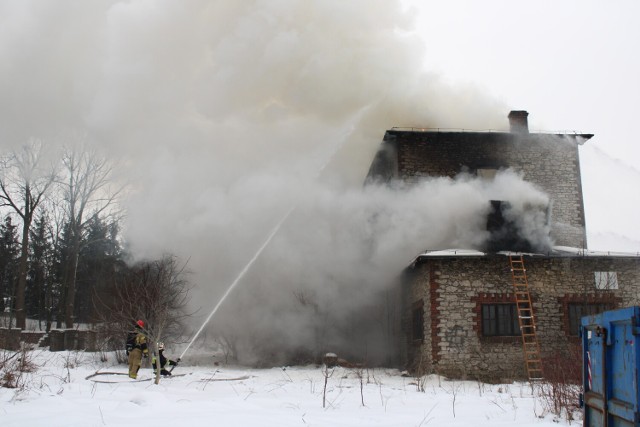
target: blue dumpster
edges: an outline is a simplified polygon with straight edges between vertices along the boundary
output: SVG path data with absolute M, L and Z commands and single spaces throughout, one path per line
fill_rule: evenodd
M 593 427 L 640 427 L 639 406 L 639 383 L 640 351 L 638 351 L 640 328 L 640 307 L 636 306 L 583 317 L 581 321 L 581 334 L 583 354 L 583 384 L 584 426 Z

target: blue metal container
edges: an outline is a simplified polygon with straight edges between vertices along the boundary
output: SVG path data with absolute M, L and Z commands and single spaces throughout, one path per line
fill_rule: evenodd
M 639 391 L 640 343 L 638 337 L 640 333 L 640 307 L 636 306 L 583 317 L 581 321 L 581 334 L 583 354 L 584 426 L 593 427 L 640 427 L 639 405 L 640 395 Z

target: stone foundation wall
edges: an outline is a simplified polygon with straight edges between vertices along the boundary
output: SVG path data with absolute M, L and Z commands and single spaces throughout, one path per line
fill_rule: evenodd
M 434 371 L 457 378 L 477 378 L 487 380 L 500 381 L 525 377 L 521 336 L 492 337 L 482 336 L 482 303 L 515 303 L 508 256 L 497 255 L 481 257 L 434 258 L 416 266 L 407 285 L 409 298 L 405 307 L 422 298 L 425 303 L 425 339 L 420 350 L 408 351 L 407 366 L 411 366 L 418 354 L 431 354 L 430 360 Z M 579 341 L 579 337 L 571 335 L 568 325 L 568 303 L 601 303 L 616 308 L 640 304 L 640 258 L 584 257 L 579 258 L 543 257 L 524 257 L 537 326 L 537 332 L 543 358 L 566 351 L 569 345 Z M 620 288 L 609 290 L 596 290 L 594 271 L 616 271 Z
M 45 337 L 46 333 L 42 331 L 26 331 L 22 330 L 20 334 L 20 340 L 25 343 L 35 345 L 39 344 L 44 337 Z
M 98 341 L 96 332 L 89 330 L 77 330 L 73 329 L 63 330 L 51 330 L 48 335 L 44 332 L 34 331 L 25 331 L 15 328 L 10 329 L 4 328 L 0 328 L 0 348 L 15 351 L 20 348 L 21 343 L 29 344 L 33 346 L 39 345 L 43 347 L 49 347 L 50 351 L 59 351 L 70 350 L 87 351 L 91 352 L 98 351 L 97 345 Z
M 16 328 L 10 328 L 12 329 L 4 328 L 0 328 L 0 348 L 3 349 L 15 351 L 20 348 L 20 336 L 21 330 Z

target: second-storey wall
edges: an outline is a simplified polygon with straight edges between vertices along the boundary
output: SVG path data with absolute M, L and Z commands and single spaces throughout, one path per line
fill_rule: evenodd
M 390 176 L 408 183 L 414 183 L 425 177 L 453 177 L 462 172 L 474 173 L 482 168 L 502 169 L 511 168 L 522 175 L 523 179 L 534 184 L 550 196 L 551 202 L 551 235 L 557 246 L 586 247 L 585 221 L 577 140 L 573 137 L 542 134 L 488 133 L 472 132 L 413 132 L 389 130 L 385 136 L 387 157 L 393 157 L 393 161 L 378 161 L 371 172 L 387 180 Z M 382 167 L 397 169 L 383 174 Z

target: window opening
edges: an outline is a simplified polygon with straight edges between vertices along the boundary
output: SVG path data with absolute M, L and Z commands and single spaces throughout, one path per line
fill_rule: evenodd
M 497 173 L 498 169 L 496 168 L 479 168 L 476 170 L 476 174 L 479 178 L 489 180 L 493 180 L 495 177 Z
M 419 303 L 415 304 L 412 313 L 412 340 L 424 340 L 424 313 L 423 304 L 421 300 Z
M 518 336 L 521 334 L 518 322 L 517 308 L 515 304 L 482 304 L 482 334 L 485 336 Z
M 615 272 L 599 271 L 594 272 L 595 280 L 595 285 L 596 289 L 601 290 L 611 290 L 618 289 L 618 284 L 617 273 Z

